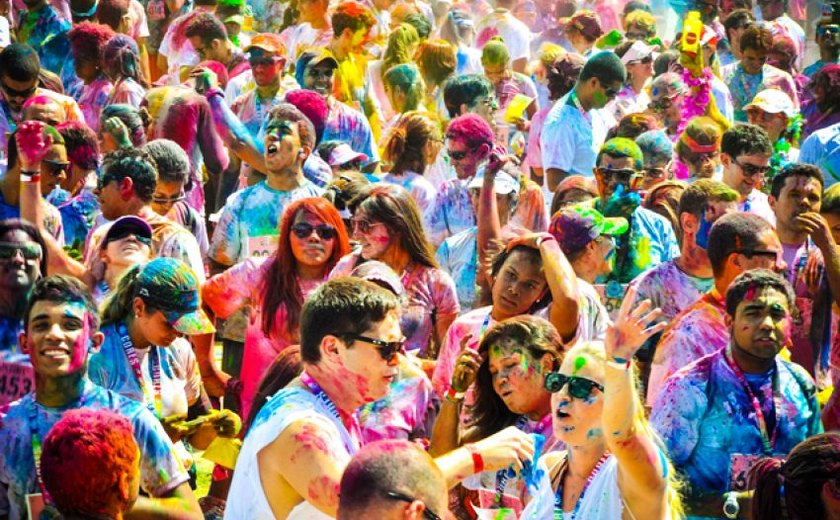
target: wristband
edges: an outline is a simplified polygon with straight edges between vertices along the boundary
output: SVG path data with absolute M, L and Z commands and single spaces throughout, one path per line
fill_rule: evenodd
M 740 512 L 740 505 L 737 499 L 737 493 L 734 492 L 724 493 L 725 502 L 724 500 L 723 510 L 724 516 L 729 519 L 737 519 Z
M 31 183 L 40 182 L 41 175 L 40 171 L 27 171 L 21 170 L 20 174 L 20 178 L 22 182 Z
M 482 456 L 475 447 L 474 444 L 466 444 L 464 447 L 469 451 L 472 457 L 474 469 L 474 474 L 478 474 L 484 472 L 484 461 Z
M 213 88 L 207 90 L 204 95 L 208 99 L 210 99 L 215 96 L 223 97 L 224 93 L 221 89 L 217 87 L 213 87 Z
M 546 233 L 547 234 L 542 234 L 536 241 L 536 248 L 539 249 L 544 242 L 550 240 L 555 240 L 554 236 Z
M 464 393 L 455 391 L 454 387 L 450 386 L 450 387 L 445 396 L 445 399 L 455 404 L 459 404 L 463 401 L 464 397 Z

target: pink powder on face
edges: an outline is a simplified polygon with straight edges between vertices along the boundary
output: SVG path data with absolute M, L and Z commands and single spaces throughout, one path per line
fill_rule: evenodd
M 756 289 L 755 285 L 751 285 L 748 289 L 745 295 L 745 299 L 748 301 L 753 301 L 755 298 L 756 293 Z
M 82 307 L 85 316 L 83 328 L 76 340 L 72 349 L 69 370 L 75 372 L 82 368 L 86 364 L 89 348 L 93 347 L 92 338 L 93 328 L 92 317 L 80 304 L 71 303 L 67 306 Z M 69 309 L 64 312 L 72 314 Z

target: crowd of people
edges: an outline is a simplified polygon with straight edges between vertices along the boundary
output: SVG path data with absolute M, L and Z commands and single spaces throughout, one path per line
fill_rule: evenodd
M 0 519 L 460 519 L 467 520 L 840 519 L 840 183 L 840 0 L 739 0 L 0 0 Z

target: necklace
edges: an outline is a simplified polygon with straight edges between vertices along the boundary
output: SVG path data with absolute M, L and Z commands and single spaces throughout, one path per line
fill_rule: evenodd
M 598 474 L 605 463 L 611 455 L 609 452 L 605 452 L 599 459 L 586 481 L 582 489 L 571 516 L 571 520 L 576 518 L 584 498 L 586 492 L 591 483 Z M 565 516 L 563 505 L 563 489 L 562 482 L 568 467 L 568 458 L 567 458 L 561 471 L 563 472 L 558 488 L 555 493 L 555 510 L 560 512 L 561 515 Z
M 121 322 L 118 326 L 118 331 L 120 335 L 121 344 L 137 381 L 141 387 L 144 397 L 144 402 L 149 409 L 159 420 L 162 416 L 161 375 L 161 364 L 158 349 L 158 347 L 153 345 L 150 350 L 150 359 L 152 364 L 153 396 L 144 379 L 137 352 L 126 329 L 125 324 Z

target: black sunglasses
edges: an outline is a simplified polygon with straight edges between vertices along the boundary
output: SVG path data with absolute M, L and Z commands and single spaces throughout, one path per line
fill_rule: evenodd
M 378 222 L 372 222 L 366 219 L 362 218 L 352 218 L 351 223 L 354 230 L 358 228 L 361 233 L 366 234 L 370 232 L 372 228 L 378 225 L 384 225 L 384 223 Z
M 616 169 L 598 168 L 597 170 L 599 174 L 605 181 L 609 181 L 610 179 L 614 179 L 619 182 L 625 183 L 629 183 L 631 179 L 637 175 L 637 171 L 632 169 Z
M 43 255 L 43 251 L 39 243 L 34 243 L 0 242 L 0 261 L 8 261 L 15 257 L 15 256 L 19 250 L 25 260 L 40 260 Z
M 395 359 L 398 352 L 402 351 L 407 340 L 403 338 L 397 341 L 389 342 L 382 340 L 371 338 L 363 335 L 353 334 L 346 334 L 345 337 L 355 341 L 360 341 L 372 344 L 377 348 L 377 350 L 384 361 L 389 362 Z
M 387 491 L 385 494 L 387 498 L 391 499 L 396 500 L 412 503 L 418 499 L 413 498 L 408 495 L 399 492 L 393 491 Z M 423 512 L 423 517 L 429 520 L 442 520 L 440 516 L 436 514 L 432 511 L 426 505 Z
M 276 64 L 283 59 L 282 57 L 272 56 L 259 56 L 251 55 L 248 59 L 249 63 L 252 67 L 263 66 L 272 66 Z
M 49 173 L 52 177 L 56 177 L 60 176 L 60 173 L 63 172 L 67 173 L 71 164 L 68 162 L 52 161 L 54 160 L 43 159 L 42 162 L 48 169 Z
M 753 177 L 759 174 L 764 175 L 771 170 L 770 166 L 758 166 L 751 164 L 745 163 L 741 163 L 736 159 L 734 161 L 736 165 L 740 167 L 743 171 L 746 177 Z
M 545 389 L 551 393 L 558 393 L 568 382 L 569 386 L 569 395 L 574 398 L 580 399 L 584 399 L 590 396 L 591 392 L 595 388 L 602 392 L 604 391 L 604 386 L 596 382 L 589 379 L 575 376 L 570 376 L 557 372 L 550 372 L 545 375 L 544 384 Z
M 120 180 L 116 177 L 111 175 L 105 174 L 97 179 L 97 189 L 102 190 L 106 185 L 112 181 Z
M 129 237 L 133 237 L 136 241 L 147 246 L 151 247 L 151 238 L 139 235 L 134 229 L 126 227 L 128 228 L 119 229 L 107 238 L 109 243 L 115 241 L 122 240 Z
M 774 259 L 778 259 L 779 253 L 776 251 L 767 250 L 751 249 L 737 249 L 732 252 L 735 253 L 742 254 L 750 259 L 754 256 L 762 256 L 771 257 Z
M 463 151 L 447 150 L 447 154 L 449 158 L 458 161 L 463 160 L 470 152 L 469 150 Z
M 10 87 L 1 81 L 0 82 L 0 87 L 8 96 L 8 97 L 27 98 L 31 97 L 36 91 L 38 87 L 37 82 L 32 86 L 25 90 L 17 90 Z
M 314 230 L 320 239 L 327 240 L 335 238 L 338 233 L 334 227 L 324 223 L 314 226 L 306 222 L 300 222 L 295 224 L 291 228 L 292 232 L 300 239 L 305 239 L 311 236 L 313 231 Z

